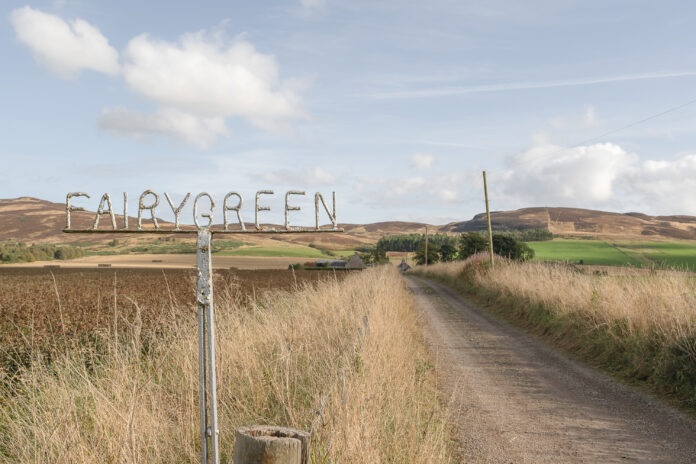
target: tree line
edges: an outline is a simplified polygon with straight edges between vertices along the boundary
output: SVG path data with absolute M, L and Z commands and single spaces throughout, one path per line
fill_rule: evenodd
M 488 251 L 488 239 L 487 232 L 476 231 L 458 235 L 436 234 L 428 235 L 428 263 L 445 262 L 465 259 L 476 253 Z M 534 251 L 524 242 L 552 240 L 553 236 L 551 232 L 545 229 L 528 229 L 524 230 L 496 232 L 493 236 L 493 252 L 500 256 L 515 260 L 531 260 L 534 256 Z M 362 247 L 358 250 L 363 261 L 367 263 L 387 262 L 386 251 L 415 252 L 415 262 L 422 265 L 425 261 L 425 234 L 411 234 L 399 234 L 383 236 L 374 247 Z
M 489 250 L 488 237 L 476 232 L 462 233 L 456 240 L 456 246 L 446 243 L 439 246 L 437 244 L 431 245 L 429 240 L 427 254 L 429 264 L 440 262 L 448 262 L 458 260 L 463 260 L 479 252 L 485 252 Z M 494 253 L 505 258 L 521 261 L 531 260 L 534 256 L 534 251 L 525 242 L 517 240 L 509 234 L 503 233 L 495 233 L 492 237 Z M 414 259 L 417 264 L 425 264 L 425 241 L 418 245 Z
M 375 248 L 379 248 L 385 251 L 416 252 L 425 239 L 424 234 L 410 233 L 412 234 L 401 234 L 389 235 L 381 237 L 377 243 Z M 546 229 L 540 229 L 531 229 L 504 231 L 498 232 L 494 235 L 509 237 L 517 241 L 525 242 L 536 241 L 547 241 L 553 239 L 553 234 Z M 428 242 L 439 248 L 446 244 L 457 248 L 458 237 L 450 235 L 437 233 L 428 236 Z M 468 232 L 481 235 L 481 237 L 487 238 L 487 231 Z M 361 250 L 366 252 L 369 250 Z
M 413 233 L 411 234 L 405 234 L 389 235 L 381 237 L 375 247 L 387 251 L 414 252 L 418 249 L 419 245 L 425 241 L 425 235 Z M 429 244 L 433 244 L 439 247 L 446 244 L 455 246 L 457 241 L 457 237 L 445 234 L 429 234 L 428 239 Z
M 82 248 L 70 246 L 58 246 L 50 244 L 37 244 L 27 245 L 22 242 L 8 241 L 6 242 L 0 242 L 0 262 L 5 263 L 29 262 L 51 260 L 61 260 L 78 258 L 84 256 L 84 251 Z
M 428 244 L 428 250 L 427 255 L 429 264 L 435 263 L 440 261 L 447 262 L 458 260 L 463 260 L 479 252 L 485 252 L 489 250 L 488 238 L 480 233 L 474 232 L 462 233 L 457 239 L 456 247 L 449 244 L 445 244 L 440 246 Z M 492 239 L 494 253 L 498 255 L 509 259 L 521 261 L 531 260 L 534 256 L 534 250 L 529 247 L 525 242 L 519 241 L 507 234 L 501 233 L 494 233 Z M 424 264 L 425 260 L 425 242 L 419 245 L 414 258 L 417 264 Z

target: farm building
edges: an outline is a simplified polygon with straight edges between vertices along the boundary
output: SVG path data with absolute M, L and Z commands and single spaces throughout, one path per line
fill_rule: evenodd
M 355 253 L 349 260 L 347 263 L 346 268 L 349 269 L 361 269 L 365 268 L 365 265 L 357 253 Z

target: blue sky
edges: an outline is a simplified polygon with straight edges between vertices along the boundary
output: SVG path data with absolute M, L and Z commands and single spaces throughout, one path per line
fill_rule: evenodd
M 696 213 L 696 103 L 606 136 L 601 135 L 696 99 L 696 7 L 689 2 L 593 1 L 407 1 L 391 2 L 320 0 L 233 2 L 119 1 L 66 0 L 4 3 L 0 48 L 7 64 L 0 76 L 2 141 L 0 199 L 29 195 L 60 202 L 68 191 L 86 191 L 94 196 L 82 204 L 94 210 L 101 194 L 128 191 L 134 212 L 138 195 L 149 187 L 162 195 L 161 217 L 169 217 L 163 191 L 176 200 L 191 192 L 210 191 L 219 207 L 226 192 L 234 190 L 244 195 L 244 219 L 253 219 L 253 193 L 263 188 L 275 189 L 267 219 L 281 223 L 285 190 L 308 190 L 295 222 L 311 224 L 314 191 L 337 192 L 339 221 L 419 220 L 437 223 L 466 219 L 483 210 L 481 169 L 489 170 L 491 206 L 496 210 L 535 206 L 569 206 L 659 214 Z

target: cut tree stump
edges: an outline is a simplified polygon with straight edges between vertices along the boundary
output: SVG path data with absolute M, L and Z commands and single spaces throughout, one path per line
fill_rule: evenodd
M 256 425 L 256 426 L 237 428 L 234 458 L 234 464 L 309 464 L 309 450 L 310 436 L 307 432 L 285 427 Z

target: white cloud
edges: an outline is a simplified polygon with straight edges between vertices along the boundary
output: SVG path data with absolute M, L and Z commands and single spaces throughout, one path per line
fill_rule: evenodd
M 410 157 L 412 166 L 418 169 L 429 169 L 432 165 L 436 158 L 431 154 L 424 154 L 418 153 L 420 154 L 415 154 Z
M 362 177 L 358 179 L 355 190 L 359 195 L 360 201 L 373 205 L 399 207 L 397 206 L 433 205 L 438 203 L 456 203 L 460 198 L 460 188 L 462 184 L 462 177 L 458 174 L 442 174 L 429 177 L 420 176 L 401 178 L 367 177 Z
M 121 74 L 130 89 L 159 107 L 150 115 L 122 108 L 106 108 L 98 121 L 101 128 L 138 139 L 151 134 L 161 134 L 187 141 L 201 148 L 210 147 L 220 135 L 229 135 L 225 118 L 239 117 L 264 130 L 287 134 L 292 132 L 292 122 L 299 118 L 307 118 L 297 92 L 307 85 L 306 80 L 291 79 L 281 80 L 274 56 L 260 53 L 249 42 L 239 39 L 228 41 L 220 31 L 185 34 L 176 42 L 155 39 L 145 34 L 131 39 L 122 54 L 123 67 L 119 65 L 119 54 L 96 28 L 80 19 L 68 23 L 56 16 L 26 7 L 12 11 L 10 18 L 20 41 L 29 47 L 37 60 L 62 76 L 69 77 L 86 68 L 110 74 Z
M 116 133 L 117 135 L 138 138 L 145 138 L 152 135 L 168 135 L 185 141 L 204 149 L 210 147 L 216 140 L 218 136 L 228 136 L 229 132 L 226 127 L 224 119 L 220 117 L 200 117 L 175 109 L 167 108 L 159 110 L 152 114 L 145 114 L 120 107 L 105 109 L 99 119 L 99 126 L 103 129 Z
M 18 40 L 29 48 L 36 61 L 63 77 L 73 77 L 83 69 L 87 69 L 114 75 L 119 73 L 118 52 L 112 47 L 98 29 L 81 19 L 67 22 L 57 16 L 45 13 L 27 6 L 11 11 L 10 19 Z
M 256 119 L 269 120 L 283 120 L 306 116 L 300 107 L 299 97 L 290 89 L 284 88 L 278 74 L 278 69 L 274 56 L 258 53 L 250 43 L 238 39 L 227 44 L 220 38 L 199 33 L 185 35 L 176 43 L 153 39 L 146 35 L 133 38 L 124 51 L 124 77 L 127 84 L 135 91 L 149 100 L 201 116 L 214 117 L 240 116 L 252 121 Z
M 138 138 L 147 132 L 167 134 L 189 141 L 202 148 L 211 146 L 218 135 L 228 135 L 225 117 L 242 117 L 255 126 L 272 132 L 287 133 L 292 132 L 290 120 L 306 117 L 295 90 L 297 81 L 283 82 L 279 77 L 278 68 L 274 56 L 261 54 L 248 42 L 237 40 L 228 43 L 219 35 L 198 33 L 183 35 L 177 43 L 153 39 L 146 34 L 131 39 L 123 53 L 123 73 L 125 81 L 132 90 L 163 108 L 150 117 L 120 109 L 113 115 L 106 111 L 99 124 L 105 128 Z M 143 129 L 141 122 L 147 123 L 147 129 Z M 126 122 L 130 116 L 134 121 Z
M 586 126 L 594 126 L 596 123 L 596 114 L 595 109 L 593 105 L 587 105 L 585 111 L 584 117 L 583 120 Z
M 624 175 L 637 158 L 635 155 L 629 154 L 616 144 L 605 143 L 573 148 L 563 148 L 541 141 L 528 150 L 508 159 L 509 168 L 503 176 L 503 191 L 512 197 L 521 199 L 535 205 L 574 204 L 581 202 L 587 205 L 598 206 L 609 203 L 613 198 L 615 183 L 619 177 Z
M 693 200 L 696 195 L 696 154 L 687 154 L 672 160 L 640 160 L 637 155 L 628 153 L 621 147 L 612 143 L 602 143 L 586 146 L 566 148 L 553 145 L 547 141 L 540 140 L 528 150 L 508 159 L 508 169 L 491 179 L 488 187 L 497 191 L 496 202 L 504 208 L 511 208 L 527 206 L 560 206 L 593 207 L 612 210 L 630 210 L 653 214 L 696 214 L 696 204 Z
M 663 214 L 682 213 L 696 214 L 696 204 L 693 200 L 696 196 L 696 154 L 688 154 L 674 160 L 667 161 L 646 160 L 630 169 L 622 180 L 621 185 L 632 200 L 631 206 L 635 209 L 645 210 Z
M 261 176 L 264 181 L 274 185 L 284 185 L 307 186 L 330 185 L 336 183 L 336 177 L 331 173 L 320 167 L 313 167 L 302 170 L 294 171 L 286 169 L 263 173 Z

